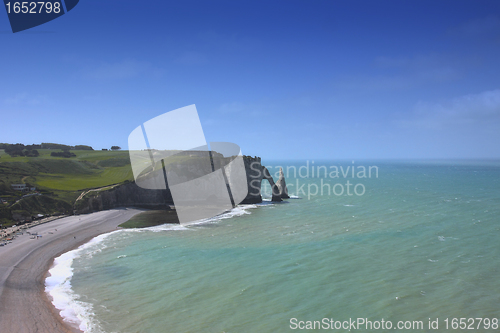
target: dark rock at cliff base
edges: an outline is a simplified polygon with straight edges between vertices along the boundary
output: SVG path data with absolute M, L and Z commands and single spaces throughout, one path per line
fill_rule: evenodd
M 286 199 L 290 198 L 288 194 L 288 190 L 286 184 L 285 178 L 284 175 L 283 170 L 284 169 L 280 168 L 279 177 L 278 181 L 276 183 L 278 190 L 277 194 L 278 194 L 280 198 L 285 199 Z
M 272 197 L 271 201 L 274 202 L 279 202 L 283 201 L 279 193 L 279 189 L 275 183 L 272 187 Z

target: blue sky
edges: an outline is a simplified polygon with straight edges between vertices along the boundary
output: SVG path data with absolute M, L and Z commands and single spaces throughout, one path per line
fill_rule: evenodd
M 36 28 L 13 34 L 5 11 L 0 10 L 0 120 L 1 124 L 0 142 L 88 144 L 98 149 L 119 145 L 126 149 L 128 134 L 140 124 L 165 112 L 195 103 L 208 141 L 230 141 L 240 145 L 244 154 L 261 156 L 266 159 L 474 158 L 500 158 L 500 2 L 496 1 L 217 1 L 174 1 L 82 0 L 70 13 Z

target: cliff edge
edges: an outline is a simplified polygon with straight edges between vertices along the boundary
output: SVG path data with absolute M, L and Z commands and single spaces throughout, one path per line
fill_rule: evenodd
M 136 185 L 135 182 L 130 182 L 105 190 L 92 192 L 82 196 L 75 202 L 74 209 L 74 214 L 83 214 L 120 207 L 137 207 L 155 209 L 169 207 L 174 205 L 171 193 L 169 189 L 163 190 L 154 190 L 144 189 Z M 279 202 L 283 199 L 289 198 L 285 180 L 282 169 L 278 181 L 275 183 L 267 168 L 261 164 L 261 157 L 243 156 L 247 179 L 248 193 L 241 204 L 252 204 L 262 202 L 261 187 L 263 178 L 267 180 L 271 186 L 272 192 L 272 202 Z

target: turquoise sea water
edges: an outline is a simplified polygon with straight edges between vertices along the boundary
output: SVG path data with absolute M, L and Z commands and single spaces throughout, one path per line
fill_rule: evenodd
M 73 254 L 71 288 L 64 291 L 74 298 L 72 311 L 66 310 L 67 317 L 77 315 L 90 332 L 291 332 L 291 318 L 301 321 L 320 321 L 324 318 L 344 321 L 350 319 L 365 318 L 372 321 L 389 320 L 395 325 L 399 321 L 422 321 L 424 325 L 419 331 L 429 331 L 428 322 L 439 318 L 439 331 L 462 331 L 446 329 L 444 320 L 455 318 L 500 318 L 500 244 L 500 163 L 494 161 L 430 162 L 316 162 L 314 166 L 378 166 L 378 177 L 366 178 L 348 177 L 332 178 L 300 178 L 288 173 L 287 181 L 291 194 L 296 194 L 297 180 L 305 191 L 286 203 L 245 206 L 206 223 L 185 227 L 160 226 L 152 229 L 119 231 L 100 238 Z M 322 181 L 329 184 L 362 183 L 366 189 L 363 195 L 308 195 L 307 185 L 313 193 Z M 267 165 L 300 166 L 306 162 L 268 162 Z M 413 329 L 393 329 L 394 332 L 409 332 Z

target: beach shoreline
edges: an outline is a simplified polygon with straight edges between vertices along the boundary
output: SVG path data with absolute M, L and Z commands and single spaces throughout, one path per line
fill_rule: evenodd
M 17 237 L 14 242 L 0 248 L 0 325 L 2 331 L 24 333 L 40 332 L 61 333 L 81 333 L 82 331 L 64 320 L 52 303 L 45 291 L 45 280 L 55 258 L 86 243 L 96 236 L 118 230 L 118 225 L 125 222 L 135 215 L 144 211 L 143 209 L 125 208 L 119 208 L 85 215 L 70 216 L 33 227 L 27 230 L 42 236 L 33 238 L 25 232 L 25 234 Z

